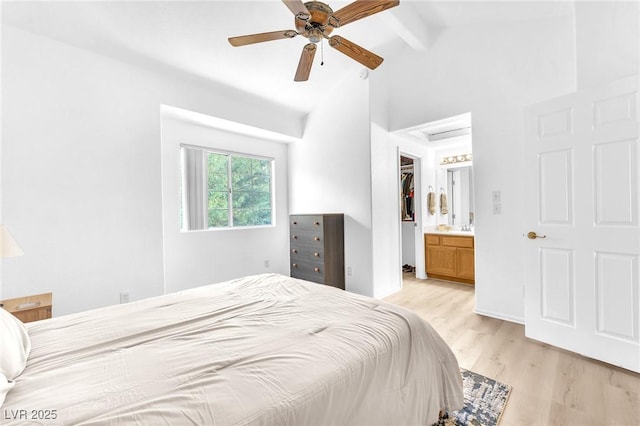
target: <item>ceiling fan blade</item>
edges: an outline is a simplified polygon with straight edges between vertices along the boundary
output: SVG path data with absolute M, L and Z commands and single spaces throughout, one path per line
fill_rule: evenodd
M 231 45 L 236 47 L 241 46 L 263 42 L 295 37 L 298 33 L 293 30 L 283 30 L 271 32 L 247 35 L 227 38 Z
M 316 46 L 314 43 L 310 43 L 305 45 L 301 54 L 297 70 L 295 76 L 294 81 L 307 81 L 309 77 L 315 53 L 316 53 Z
M 337 22 L 337 27 L 341 27 L 347 24 L 374 14 L 399 5 L 399 0 L 357 0 L 333 13 L 333 16 Z
M 295 16 L 300 19 L 306 21 L 312 16 L 304 4 L 301 0 L 282 0 Z
M 329 39 L 329 45 L 367 67 L 373 70 L 379 66 L 383 62 L 383 58 L 375 54 L 340 36 L 334 36 Z

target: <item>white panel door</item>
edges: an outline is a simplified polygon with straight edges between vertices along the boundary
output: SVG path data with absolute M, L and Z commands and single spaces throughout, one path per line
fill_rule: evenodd
M 640 373 L 640 219 L 640 164 L 638 75 L 600 87 L 581 91 L 531 106 L 525 112 L 525 143 L 524 156 L 525 178 L 525 330 L 529 337 Z

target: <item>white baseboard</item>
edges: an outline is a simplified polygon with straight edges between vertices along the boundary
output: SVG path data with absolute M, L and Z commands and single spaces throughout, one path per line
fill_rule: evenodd
M 379 293 L 375 293 L 373 297 L 377 299 L 382 299 L 398 292 L 402 289 L 400 286 L 399 288 L 395 288 Z
M 472 311 L 477 314 L 494 318 L 507 321 L 516 323 L 524 325 L 524 318 L 507 315 L 500 313 L 489 311 L 480 310 L 476 308 Z

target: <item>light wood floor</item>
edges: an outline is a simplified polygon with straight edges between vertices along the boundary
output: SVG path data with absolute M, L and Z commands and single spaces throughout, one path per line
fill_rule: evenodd
M 474 290 L 472 286 L 433 280 L 416 280 L 413 274 L 405 274 L 404 287 L 401 291 L 384 299 L 414 311 L 427 320 L 439 333 L 454 351 L 461 366 L 510 385 L 513 389 L 499 426 L 553 425 L 604 426 L 640 425 L 640 375 L 541 343 L 527 339 L 522 325 L 474 314 Z

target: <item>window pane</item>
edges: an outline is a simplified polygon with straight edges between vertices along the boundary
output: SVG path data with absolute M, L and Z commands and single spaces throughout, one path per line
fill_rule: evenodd
M 239 175 L 246 176 L 251 175 L 251 167 L 252 159 L 243 157 L 232 156 L 232 175 Z
M 234 226 L 268 225 L 272 223 L 271 218 L 271 160 L 254 159 L 243 157 L 238 157 L 232 156 L 232 186 L 233 208 L 233 222 Z
M 218 227 L 225 227 L 229 226 L 228 209 L 209 209 L 208 222 L 209 220 L 209 228 Z
M 253 203 L 252 194 L 246 191 L 238 192 L 233 191 L 233 209 L 247 209 L 251 208 Z
M 245 175 L 238 173 L 232 174 L 233 184 L 233 191 L 250 191 L 252 188 L 252 175 Z
M 255 174 L 270 175 L 271 173 L 271 161 L 267 160 L 263 160 L 255 159 L 253 161 L 253 166 Z
M 229 218 L 228 211 L 229 207 L 228 174 L 228 156 L 222 154 L 208 153 L 208 227 L 225 227 L 229 226 Z
M 272 215 L 271 208 L 267 208 L 269 209 L 261 209 L 257 211 L 257 214 L 256 225 L 267 225 L 271 224 Z
M 208 158 L 208 186 L 209 192 L 214 191 L 224 192 L 228 191 L 228 183 L 227 156 L 213 153 L 209 153 Z
M 217 173 L 227 175 L 227 162 L 228 156 L 220 154 L 213 153 L 209 153 L 208 158 L 208 167 L 210 173 Z
M 228 209 L 228 191 L 222 192 L 217 192 L 209 191 L 208 206 L 209 209 Z
M 209 173 L 208 178 L 208 187 L 210 192 L 212 191 L 216 192 L 228 191 L 228 174 Z
M 269 193 L 270 191 L 270 177 L 269 175 L 263 176 L 265 175 L 256 175 L 253 180 L 253 187 L 254 191 L 261 192 Z
M 252 188 L 252 181 L 253 177 L 252 168 L 252 160 L 253 159 L 233 156 L 232 159 L 232 167 L 233 189 L 235 191 L 250 191 Z
M 254 195 L 253 202 L 254 208 L 261 210 L 263 210 L 268 209 L 270 212 L 271 202 L 271 194 L 269 193 L 255 193 Z
M 255 213 L 253 209 L 234 209 L 233 214 L 233 220 L 234 226 L 248 226 L 255 225 Z

